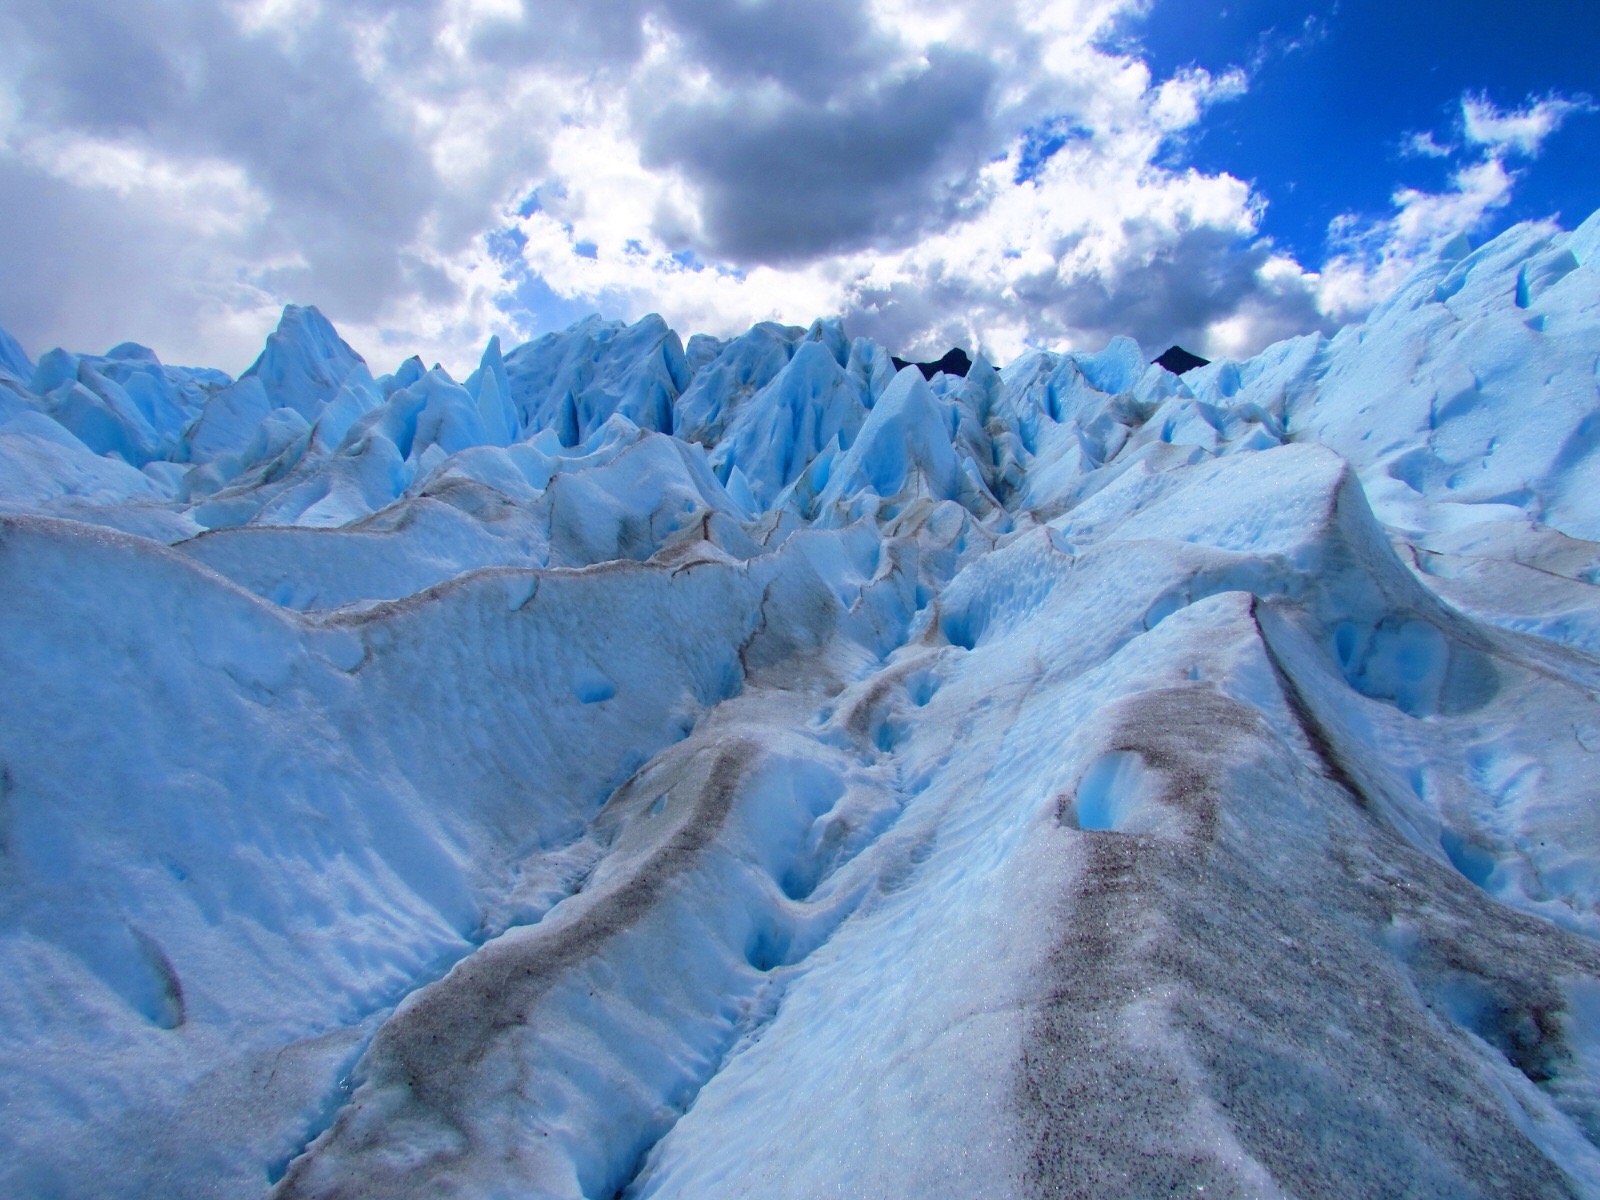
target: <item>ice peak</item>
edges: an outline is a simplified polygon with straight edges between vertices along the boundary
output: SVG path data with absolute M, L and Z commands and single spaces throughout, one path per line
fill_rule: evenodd
M 365 362 L 338 334 L 332 324 L 316 307 L 285 305 L 279 324 L 268 338 L 262 353 L 242 377 L 259 378 L 273 407 L 291 407 L 308 419 L 314 418 L 319 408 L 334 396 L 353 368 Z
M 0 327 L 0 370 L 9 374 L 18 381 L 29 381 L 34 373 L 34 365 L 18 342 L 4 327 Z

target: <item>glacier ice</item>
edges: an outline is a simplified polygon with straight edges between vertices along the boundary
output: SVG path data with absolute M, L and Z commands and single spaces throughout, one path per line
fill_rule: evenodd
M 661 320 L 581 323 L 508 350 L 493 339 L 465 382 L 415 359 L 376 376 L 316 309 L 292 307 L 244 376 L 167 365 L 130 343 L 101 356 L 0 347 L 0 1193 L 17 1196 L 538 1197 L 1213 1195 L 1600 1196 L 1600 213 L 1572 232 L 1527 225 L 1423 267 L 1362 324 L 1171 374 L 1133 342 L 926 373 L 829 321 L 684 341 Z

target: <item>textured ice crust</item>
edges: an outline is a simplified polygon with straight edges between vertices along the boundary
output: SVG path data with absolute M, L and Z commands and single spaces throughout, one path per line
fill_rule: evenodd
M 0 336 L 0 1195 L 26 1197 L 491 1197 L 1600 1196 L 1600 215 L 1571 233 L 1530 225 L 1423 269 L 1363 325 L 1172 376 L 1130 341 L 928 378 L 828 321 L 683 342 L 659 320 L 583 323 L 516 348 L 493 341 L 464 383 L 413 359 L 376 378 L 316 309 L 291 309 L 245 376 L 163 365 L 144 347 L 38 357 Z

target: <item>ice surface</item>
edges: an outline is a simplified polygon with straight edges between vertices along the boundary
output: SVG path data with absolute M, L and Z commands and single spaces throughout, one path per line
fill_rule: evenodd
M 0 327 L 0 370 L 17 382 L 26 383 L 32 379 L 34 366 L 20 344 L 4 329 Z
M 1172 375 L 1130 340 L 927 378 L 831 321 L 683 341 L 659 319 L 584 322 L 516 348 L 492 340 L 464 383 L 413 358 L 377 378 L 315 308 L 291 308 L 245 376 L 166 365 L 131 343 L 100 356 L 0 347 L 0 1195 L 74 1197 L 1359 1196 L 1600 1196 L 1600 373 L 1600 214 L 1573 232 L 1528 225 L 1425 266 L 1362 324 Z

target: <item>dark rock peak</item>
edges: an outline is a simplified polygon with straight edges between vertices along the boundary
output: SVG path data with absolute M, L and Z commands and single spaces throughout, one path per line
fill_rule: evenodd
M 916 366 L 927 380 L 940 373 L 965 377 L 971 369 L 972 361 L 964 350 L 959 348 L 952 348 L 942 358 L 932 362 L 914 362 L 891 356 L 891 360 L 897 371 L 909 366 Z
M 1154 360 L 1154 363 L 1177 375 L 1181 375 L 1190 370 L 1207 365 L 1211 361 L 1192 353 L 1175 344 Z

